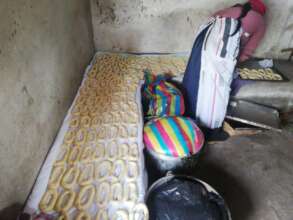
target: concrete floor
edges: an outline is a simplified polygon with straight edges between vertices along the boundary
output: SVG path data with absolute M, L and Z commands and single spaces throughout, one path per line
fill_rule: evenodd
M 205 151 L 194 174 L 197 177 L 211 184 L 224 198 L 230 208 L 233 220 L 293 220 L 293 214 L 293 133 L 281 132 L 283 133 L 271 132 L 265 132 L 254 136 L 244 137 L 233 137 L 224 142 L 207 146 Z

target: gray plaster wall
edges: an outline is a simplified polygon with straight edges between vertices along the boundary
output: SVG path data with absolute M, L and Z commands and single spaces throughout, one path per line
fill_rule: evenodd
M 22 204 L 28 195 L 43 161 L 52 143 L 66 113 L 76 93 L 82 78 L 83 71 L 93 55 L 94 51 L 92 28 L 90 12 L 90 2 L 85 0 L 0 0 L 0 107 L 0 211 L 0 219 L 11 219 L 4 216 L 9 207 L 20 207 L 16 204 Z
M 244 0 L 151 0 L 91 0 L 93 23 L 95 46 L 96 50 L 132 51 L 133 52 L 189 52 L 192 46 L 197 28 L 206 21 L 207 18 L 216 11 L 243 1 Z M 264 0 L 267 4 L 269 9 L 266 18 L 267 25 L 268 29 L 265 38 L 257 51 L 256 55 L 260 56 L 280 58 L 288 57 L 288 54 L 281 54 L 280 50 L 293 45 L 293 0 Z

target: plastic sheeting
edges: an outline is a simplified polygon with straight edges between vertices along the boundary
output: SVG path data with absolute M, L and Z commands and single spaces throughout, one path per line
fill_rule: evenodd
M 69 130 L 70 124 L 71 113 L 76 103 L 81 91 L 89 81 L 88 78 L 94 65 L 99 61 L 99 64 L 94 67 L 105 74 L 111 71 L 116 73 L 111 74 L 121 73 L 125 74 L 126 78 L 130 78 L 132 80 L 138 80 L 143 78 L 143 70 L 146 68 L 150 69 L 154 72 L 173 72 L 174 75 L 184 71 L 186 59 L 184 56 L 172 55 L 143 55 L 108 53 L 97 53 L 91 64 L 87 69 L 81 86 L 75 100 L 70 108 L 57 137 L 42 167 L 32 191 L 24 208 L 24 212 L 31 214 L 38 213 L 39 211 L 39 204 L 42 197 L 47 188 L 50 175 L 53 165 L 58 155 L 67 131 Z M 127 140 L 136 140 L 139 146 L 139 175 L 136 180 L 139 188 L 139 195 L 138 202 L 142 203 L 144 202 L 144 198 L 146 183 L 144 164 L 142 153 L 143 144 L 142 141 L 142 128 L 143 124 L 142 117 L 142 110 L 140 105 L 138 105 L 137 115 L 140 119 L 137 137 L 127 138 Z M 137 88 L 136 95 L 133 91 L 132 102 L 140 103 L 141 99 L 140 94 L 140 88 L 138 82 L 137 84 L 129 83 L 129 86 L 136 86 Z M 130 203 L 121 203 L 117 205 L 109 205 L 107 209 L 110 215 L 118 208 L 124 209 Z M 97 208 L 94 204 L 88 211 L 93 217 L 97 210 Z M 110 64 L 106 59 L 110 60 L 115 64 Z
M 145 83 L 142 90 L 143 104 L 146 118 L 151 117 L 176 116 L 183 115 L 185 110 L 184 99 L 180 91 L 171 83 L 166 81 L 171 77 L 163 75 L 154 76 L 150 71 L 145 71 Z
M 155 183 L 147 198 L 147 204 L 150 214 L 150 219 L 161 220 L 224 220 L 229 220 L 229 213 L 222 198 L 216 193 L 207 189 L 202 182 L 182 177 L 173 177 L 168 180 L 161 179 L 162 184 Z

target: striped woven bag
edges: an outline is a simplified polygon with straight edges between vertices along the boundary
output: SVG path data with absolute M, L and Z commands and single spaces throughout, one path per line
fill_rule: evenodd
M 179 89 L 178 89 L 171 83 L 166 81 L 168 77 L 161 75 L 156 76 L 152 74 L 148 71 L 145 71 L 145 83 L 143 87 L 143 92 L 142 92 L 144 107 L 145 116 L 148 117 L 176 116 L 183 115 L 185 111 L 184 99 Z
M 183 157 L 191 155 L 199 152 L 204 142 L 204 137 L 202 132 L 192 120 L 188 118 L 182 117 L 162 117 L 164 118 L 155 119 L 147 123 L 144 127 L 144 134 L 143 134 L 145 146 L 149 149 L 161 154 L 168 156 L 175 157 Z

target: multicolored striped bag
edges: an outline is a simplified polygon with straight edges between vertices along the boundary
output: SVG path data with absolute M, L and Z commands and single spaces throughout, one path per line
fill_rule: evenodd
M 144 132 L 143 136 L 145 145 L 147 148 L 152 150 L 160 154 L 173 157 L 183 157 L 191 155 L 196 153 L 200 150 L 203 145 L 204 141 L 204 137 L 202 132 L 192 120 L 188 118 L 182 117 L 162 117 L 164 118 L 155 119 L 147 123 L 144 127 Z
M 172 116 L 183 115 L 185 110 L 184 99 L 179 89 L 178 89 L 172 84 L 166 81 L 169 77 L 161 75 L 156 76 L 152 74 L 147 70 L 145 70 L 145 83 L 143 87 L 142 97 L 143 97 L 144 112 L 146 117 L 155 117 Z

